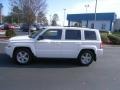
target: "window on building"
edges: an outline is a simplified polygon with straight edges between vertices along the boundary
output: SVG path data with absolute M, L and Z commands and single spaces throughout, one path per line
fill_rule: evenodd
M 68 40 L 81 40 L 81 31 L 79 30 L 66 30 L 66 32 L 65 39 Z
M 76 22 L 74 25 L 74 27 L 82 27 L 82 21 L 78 21 L 80 22 Z
M 85 40 L 97 40 L 96 34 L 95 31 L 84 31 Z
M 62 30 L 58 30 L 54 29 L 55 30 L 48 30 L 43 34 L 43 38 L 46 39 L 61 39 L 62 34 Z
M 106 29 L 106 24 L 102 24 L 101 29 L 104 30 Z
M 79 23 L 75 23 L 74 26 L 75 27 L 79 27 Z
M 82 27 L 82 21 L 79 21 L 79 27 Z
M 92 23 L 91 26 L 92 29 L 94 29 L 94 23 Z

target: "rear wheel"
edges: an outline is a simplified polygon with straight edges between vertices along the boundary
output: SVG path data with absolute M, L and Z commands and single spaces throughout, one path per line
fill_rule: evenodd
M 30 50 L 26 49 L 20 49 L 16 50 L 13 56 L 14 61 L 18 63 L 19 64 L 29 64 L 30 63 L 32 59 L 32 55 Z
M 84 51 L 82 51 L 79 56 L 78 59 L 81 65 L 84 66 L 88 66 L 93 62 L 94 58 L 94 53 L 92 51 L 86 50 Z

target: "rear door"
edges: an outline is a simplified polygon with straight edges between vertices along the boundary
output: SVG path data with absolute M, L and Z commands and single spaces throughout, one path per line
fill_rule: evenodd
M 62 55 L 67 58 L 76 58 L 77 57 L 80 50 L 81 42 L 81 30 L 80 30 L 69 29 L 65 30 L 65 38 L 63 46 L 63 51 Z

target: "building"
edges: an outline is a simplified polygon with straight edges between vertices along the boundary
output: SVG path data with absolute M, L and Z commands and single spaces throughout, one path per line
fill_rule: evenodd
M 114 23 L 114 30 L 116 31 L 120 31 L 120 19 L 116 19 Z
M 73 26 L 84 27 L 93 28 L 101 30 L 113 31 L 113 26 L 114 22 L 116 19 L 116 14 L 114 13 L 96 13 L 96 21 L 95 18 L 95 13 L 88 13 L 86 14 L 68 14 L 67 17 L 68 22 L 68 26 Z

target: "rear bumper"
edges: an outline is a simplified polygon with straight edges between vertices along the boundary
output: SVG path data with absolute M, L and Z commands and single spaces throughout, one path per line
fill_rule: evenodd
M 103 54 L 103 49 L 98 49 L 96 53 L 97 56 L 102 56 Z

